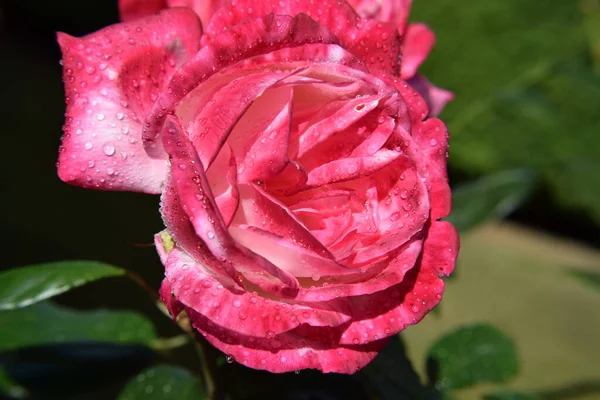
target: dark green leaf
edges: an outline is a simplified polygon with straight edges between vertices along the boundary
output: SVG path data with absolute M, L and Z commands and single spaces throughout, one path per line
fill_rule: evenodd
M 596 290 L 600 290 L 600 274 L 585 271 L 577 270 L 569 270 L 569 274 L 582 282 L 596 289 Z
M 502 218 L 514 210 L 528 198 L 535 184 L 534 174 L 529 171 L 520 169 L 506 171 L 483 177 L 473 182 L 462 185 L 454 189 L 452 195 L 453 209 L 448 219 L 459 231 L 463 232 L 491 218 Z
M 125 271 L 116 267 L 96 261 L 63 261 L 52 263 L 27 266 L 11 269 L 0 273 L 0 310 L 10 310 L 24 307 L 48 298 L 52 297 L 89 282 L 107 277 L 125 275 Z
M 154 399 L 167 400 L 198 400 L 207 399 L 207 396 L 200 382 L 196 379 L 186 370 L 179 367 L 167 365 L 160 365 L 144 371 L 128 383 L 119 396 L 118 400 L 150 400 Z
M 439 390 L 458 389 L 467 387 L 484 382 L 505 382 L 516 375 L 518 368 L 517 350 L 512 340 L 494 327 L 483 324 L 462 327 L 441 337 L 430 349 L 428 353 L 428 373 L 431 381 Z
M 378 393 L 381 398 L 385 400 L 406 400 L 433 399 L 437 398 L 437 394 L 431 389 L 425 387 L 420 381 L 419 377 L 414 370 L 411 363 L 406 354 L 404 346 L 398 334 L 391 338 L 390 342 L 378 356 L 366 367 L 359 374 L 359 379 L 361 378 Z
M 529 393 L 525 393 L 514 391 L 498 391 L 500 392 L 491 393 L 484 395 L 484 400 L 542 400 L 542 398 L 534 394 Z
M 93 311 L 77 311 L 64 308 L 45 302 L 23 309 L 0 312 L 0 351 L 12 350 L 29 346 L 58 343 L 98 341 L 103 342 L 130 343 L 144 343 L 149 344 L 156 339 L 153 325 L 144 317 L 134 312 L 101 310 Z

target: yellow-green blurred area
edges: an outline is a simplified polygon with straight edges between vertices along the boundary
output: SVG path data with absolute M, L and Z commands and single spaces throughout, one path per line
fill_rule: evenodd
M 600 0 L 414 0 L 411 20 L 426 22 L 437 34 L 437 44 L 420 71 L 436 85 L 455 92 L 455 99 L 440 116 L 447 124 L 451 133 L 449 165 L 451 184 L 459 194 L 456 203 L 478 223 L 482 216 L 504 216 L 510 211 L 507 222 L 489 221 L 464 232 L 455 275 L 447 283 L 447 290 L 439 309 L 403 334 L 410 358 L 424 378 L 424 362 L 428 349 L 437 338 L 466 323 L 490 323 L 512 338 L 519 351 L 520 373 L 505 384 L 485 384 L 451 393 L 458 400 L 480 399 L 483 394 L 499 388 L 512 388 L 539 395 L 544 399 L 600 400 Z M 2 136 L 2 188 L 0 221 L 2 228 L 2 268 L 61 260 L 80 259 L 99 260 L 136 272 L 157 289 L 164 272 L 152 244 L 152 235 L 162 229 L 156 196 L 92 191 L 71 187 L 59 181 L 55 168 L 64 109 L 59 49 L 55 42 L 55 30 L 80 36 L 118 21 L 116 0 L 89 1 L 69 0 L 41 2 L 6 0 L 0 6 L 0 116 Z M 142 290 L 126 282 L 107 279 L 58 297 L 59 304 L 86 309 L 105 307 L 140 311 L 153 321 L 160 336 L 177 334 L 170 320 L 163 318 Z M 459 192 L 474 179 L 502 175 L 506 170 L 527 172 L 509 176 L 510 185 L 486 184 L 471 192 Z M 530 175 L 536 182 L 526 191 L 519 184 Z M 189 352 L 183 355 L 184 364 L 197 367 Z M 498 187 L 509 188 L 507 194 L 494 192 Z M 489 198 L 497 198 L 493 206 L 486 205 Z
M 599 245 L 600 203 L 600 1 L 596 0 L 415 0 L 411 20 L 427 22 L 437 35 L 436 46 L 421 71 L 436 84 L 454 91 L 456 97 L 441 116 L 451 132 L 450 166 L 455 178 L 484 175 L 513 167 L 527 167 L 539 176 L 535 195 L 517 212 L 516 220 L 529 226 L 492 224 L 464 233 L 455 279 L 449 281 L 439 316 L 431 315 L 418 325 L 407 330 L 406 335 L 409 352 L 422 372 L 426 351 L 436 337 L 465 323 L 490 322 L 513 338 L 520 352 L 521 373 L 507 386 L 544 395 L 550 399 L 600 399 L 600 290 L 595 285 L 573 277 L 572 271 L 586 271 L 600 278 L 600 254 L 591 248 Z M 457 399 L 476 399 L 493 386 L 485 385 L 476 389 L 456 392 Z M 588 246 L 577 243 L 575 239 L 584 240 Z
M 508 386 L 522 391 L 539 393 L 549 399 L 582 399 L 591 400 L 600 398 L 600 369 L 598 365 L 600 357 L 600 319 L 597 314 L 600 307 L 600 288 L 574 277 L 574 273 L 581 271 L 600 274 L 600 253 L 572 242 L 564 241 L 517 225 L 493 223 L 485 225 L 463 236 L 456 278 L 448 283 L 439 315 L 430 314 L 419 324 L 406 330 L 405 336 L 409 353 L 418 369 L 423 373 L 426 353 L 432 342 L 442 334 L 465 324 L 485 322 L 490 323 L 512 337 L 518 348 L 521 365 L 520 374 L 508 385 L 485 385 L 455 393 L 458 399 L 479 399 L 481 394 L 496 388 Z

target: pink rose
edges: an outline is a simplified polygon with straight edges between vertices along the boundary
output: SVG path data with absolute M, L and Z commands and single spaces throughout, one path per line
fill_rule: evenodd
M 418 67 L 425 61 L 435 42 L 435 35 L 425 24 L 419 23 L 407 24 L 412 0 L 348 0 L 359 16 L 363 18 L 376 20 L 393 24 L 397 29 L 401 37 L 401 46 L 402 60 L 400 76 L 421 94 L 429 106 L 429 116 L 435 116 L 439 115 L 447 103 L 453 99 L 454 95 L 449 91 L 436 87 L 421 75 L 417 74 Z M 205 24 L 209 21 L 213 14 L 224 5 L 237 3 L 229 0 L 119 0 L 120 17 L 125 21 L 152 14 L 167 7 L 188 7 L 193 9 Z
M 66 129 L 58 167 L 60 178 L 73 184 L 107 190 L 130 190 L 161 194 L 161 212 L 167 229 L 154 240 L 167 272 L 160 294 L 174 318 L 184 308 L 196 329 L 218 348 L 246 366 L 278 373 L 313 368 L 328 372 L 353 373 L 367 364 L 387 342 L 386 338 L 417 322 L 440 301 L 445 283 L 439 278 L 453 271 L 459 240 L 451 224 L 439 220 L 450 212 L 450 192 L 446 177 L 447 133 L 443 122 L 429 116 L 428 106 L 420 94 L 400 77 L 400 38 L 395 25 L 361 17 L 344 1 L 327 0 L 261 1 L 243 0 L 215 11 L 202 34 L 197 15 L 185 8 L 170 9 L 153 16 L 112 26 L 80 39 L 58 35 L 64 54 L 65 82 L 68 101 Z

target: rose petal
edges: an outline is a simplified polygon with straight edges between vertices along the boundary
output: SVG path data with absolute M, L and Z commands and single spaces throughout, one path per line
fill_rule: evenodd
M 233 26 L 246 19 L 271 13 L 295 16 L 304 13 L 333 32 L 341 41 L 343 47 L 362 59 L 373 71 L 377 70 L 384 74 L 397 75 L 399 70 L 400 42 L 400 37 L 395 25 L 373 20 L 361 20 L 349 4 L 342 0 L 322 0 L 318 2 L 307 0 L 288 1 L 284 2 L 277 0 L 264 0 L 258 3 L 251 0 L 233 0 L 229 6 L 225 6 L 214 14 L 206 28 L 206 35 L 203 39 L 203 44 L 209 43 L 211 39 L 224 30 Z
M 425 60 L 429 54 L 435 42 L 435 35 L 425 24 L 419 23 L 409 24 L 402 42 L 402 60 L 401 75 L 402 79 L 408 79 L 415 76 L 416 72 L 419 67 Z
M 145 148 L 152 157 L 162 157 L 162 145 L 157 138 L 168 113 L 172 112 L 179 101 L 187 94 L 201 83 L 220 70 L 236 63 L 249 57 L 275 51 L 282 48 L 296 47 L 309 43 L 337 43 L 338 41 L 327 29 L 316 23 L 305 15 L 301 14 L 293 18 L 285 16 L 271 14 L 261 18 L 246 20 L 240 23 L 215 37 L 184 65 L 180 69 L 171 80 L 167 88 L 146 118 L 146 129 L 143 136 Z
M 435 219 L 447 216 L 451 209 L 451 195 L 446 172 L 446 163 L 448 143 L 448 134 L 446 128 L 442 122 L 435 118 L 425 119 L 428 114 L 427 106 L 422 98 L 416 90 L 407 84 L 401 84 L 396 82 L 396 86 L 407 104 L 412 119 L 411 138 L 399 131 L 396 140 L 404 146 L 404 151 L 414 154 L 414 159 L 417 164 L 419 175 L 426 180 L 431 203 L 431 217 Z
M 384 346 L 388 341 L 382 340 L 358 346 L 349 345 L 341 346 L 326 342 L 331 336 L 332 331 L 326 328 L 311 328 L 303 325 L 289 332 L 265 338 L 258 338 L 233 332 L 221 326 L 211 327 L 211 320 L 189 309 L 188 310 L 193 326 L 202 333 L 207 340 L 234 360 L 250 368 L 267 370 L 273 373 L 281 373 L 309 369 L 317 369 L 325 373 L 331 372 L 352 374 L 358 371 L 370 362 Z
M 287 165 L 279 174 L 265 182 L 265 186 L 269 187 L 269 192 L 275 194 L 285 194 L 294 193 L 304 187 L 307 180 L 307 172 L 299 163 L 292 161 L 287 164 Z
M 239 172 L 240 176 L 240 182 L 263 181 L 271 178 L 284 169 L 288 162 L 287 147 L 289 137 L 292 107 L 292 100 L 293 90 L 289 87 L 283 87 L 268 89 L 262 96 L 258 97 L 239 120 L 232 132 L 228 140 L 235 154 L 236 158 L 240 160 Z
M 239 196 L 237 188 L 238 181 L 236 159 L 234 154 L 229 145 L 225 144 L 221 149 L 215 160 L 206 173 L 215 202 L 226 226 L 229 226 L 237 210 L 238 206 Z M 223 171 L 226 171 L 224 178 Z
M 212 94 L 211 106 L 200 109 L 198 113 L 187 127 L 191 140 L 196 148 L 203 164 L 209 166 L 225 141 L 239 121 L 241 125 L 240 119 L 258 97 L 264 94 L 266 90 L 291 74 L 282 75 L 271 72 L 266 73 L 251 75 L 239 80 L 234 80 L 216 93 Z M 246 180 L 251 172 L 241 173 L 240 178 Z M 231 98 L 239 99 L 232 104 Z M 247 161 L 239 157 L 243 163 Z M 292 74 L 297 73 L 293 70 Z
M 257 227 L 263 229 L 265 228 L 276 235 L 288 237 L 290 239 L 316 251 L 325 257 L 329 257 L 326 248 L 319 242 L 293 213 L 282 203 L 256 185 L 248 184 L 240 184 L 238 187 L 241 199 L 239 208 L 234 220 L 233 225 L 247 225 Z
M 119 12 L 122 21 L 127 21 L 151 15 L 165 8 L 182 7 L 192 8 L 198 15 L 203 23 L 206 24 L 214 12 L 224 4 L 225 0 L 119 0 Z
M 394 24 L 398 29 L 403 34 L 410 11 L 412 0 L 349 0 L 350 3 L 361 17 L 374 19 L 379 21 L 390 22 Z
M 211 320 L 209 331 L 216 330 L 216 325 L 227 325 L 233 332 L 261 337 L 270 337 L 295 328 L 301 324 L 308 324 L 312 326 L 338 326 L 349 321 L 349 311 L 343 302 L 335 300 L 328 302 L 304 304 L 298 303 L 287 304 L 267 299 L 256 293 L 251 293 L 234 286 L 228 287 L 223 285 L 210 274 L 204 273 L 205 269 L 186 253 L 176 247 L 170 253 L 165 267 L 166 275 L 162 288 L 166 291 L 171 290 L 177 300 Z
M 159 295 L 161 300 L 164 304 L 167 310 L 172 317 L 174 322 L 183 309 L 183 304 L 179 300 L 175 298 L 173 294 L 171 285 L 167 279 L 164 279 L 161 284 L 159 291 Z
M 392 150 L 382 149 L 371 156 L 367 156 L 355 158 L 346 158 L 333 161 L 318 167 L 309 172 L 307 184 L 308 187 L 316 187 L 333 183 L 347 181 L 371 174 L 385 167 L 402 155 Z
M 413 134 L 417 143 L 421 149 L 426 170 L 425 176 L 423 176 L 429 184 L 429 192 L 431 208 L 431 218 L 436 219 L 445 217 L 450 214 L 451 208 L 451 193 L 447 178 L 446 163 L 447 165 L 448 133 L 446 127 L 442 121 L 436 118 L 430 118 L 421 123 Z
M 105 190 L 128 190 L 160 194 L 160 187 L 166 172 L 166 163 L 162 160 L 152 160 L 145 153 L 141 140 L 142 120 L 152 104 L 152 100 L 165 86 L 178 64 L 197 51 L 201 28 L 195 14 L 185 10 L 168 10 L 159 15 L 123 24 L 114 25 L 79 39 L 62 33 L 58 33 L 58 40 L 64 55 L 64 77 L 67 102 L 67 111 L 61 150 L 59 155 L 58 174 L 63 181 L 80 186 Z
M 300 133 L 298 140 L 298 152 L 297 157 L 303 165 L 314 163 L 317 165 L 321 164 L 320 160 L 315 161 L 311 160 L 311 155 L 306 155 L 310 150 L 328 139 L 336 133 L 344 130 L 362 119 L 364 115 L 378 106 L 380 101 L 385 97 L 385 94 L 381 94 L 346 100 L 331 101 L 327 104 L 313 116 L 312 121 L 308 123 L 309 126 Z M 306 160 L 302 162 L 304 155 Z
M 298 278 L 311 278 L 316 281 L 323 275 L 339 276 L 352 273 L 352 270 L 337 263 L 333 259 L 320 255 L 313 250 L 305 247 L 286 238 L 262 229 L 245 225 L 241 225 L 230 228 L 230 232 L 237 242 L 245 246 L 254 252 L 261 255 L 282 269 Z
M 432 309 L 440 302 L 444 288 L 444 282 L 437 276 L 450 274 L 454 267 L 458 250 L 458 236 L 456 230 L 447 222 L 433 221 L 428 230 L 420 260 L 403 279 L 401 283 L 387 289 L 374 294 L 349 298 L 353 310 L 358 311 L 353 316 L 353 321 L 343 333 L 341 343 L 354 343 L 358 340 L 372 340 L 398 333 L 408 325 L 417 323 Z
M 413 162 L 405 156 L 396 159 L 393 163 L 371 175 L 369 180 L 376 189 L 377 199 L 371 199 L 372 206 L 377 205 L 378 228 L 379 236 L 374 240 L 370 240 L 364 247 L 357 251 L 353 262 L 360 263 L 382 256 L 406 242 L 414 235 L 421 230 L 428 217 L 429 204 L 426 187 L 417 174 Z
M 448 102 L 449 102 L 454 98 L 454 94 L 452 92 L 439 88 L 434 85 L 421 75 L 417 74 L 409 80 L 409 84 L 417 90 L 425 100 L 427 102 L 429 110 L 429 115 L 433 117 L 438 116 L 442 111 Z
M 120 17 L 122 21 L 128 21 L 133 20 L 151 15 L 167 7 L 168 0 L 119 0 L 118 5 Z
M 322 277 L 320 283 L 327 282 L 327 286 L 322 284 L 305 290 L 300 290 L 295 298 L 300 301 L 325 301 L 331 299 L 358 296 L 370 294 L 382 291 L 403 281 L 404 275 L 414 266 L 422 247 L 422 239 L 419 234 L 408 242 L 392 251 L 389 256 L 380 260 L 364 272 L 357 273 L 355 276 L 350 275 L 339 277 Z
M 166 126 L 167 134 L 164 138 L 164 146 L 170 157 L 172 165 L 171 170 L 172 182 L 183 209 L 188 216 L 196 234 L 206 246 L 212 256 L 220 261 L 223 269 L 237 282 L 242 285 L 241 277 L 237 276 L 240 271 L 247 279 L 259 285 L 265 284 L 265 272 L 289 288 L 293 290 L 300 286 L 293 276 L 278 268 L 260 256 L 238 248 L 228 232 L 222 217 L 218 210 L 207 179 L 204 170 L 203 164 L 198 157 L 192 144 L 184 134 L 180 122 L 174 117 L 169 117 Z M 263 289 L 272 291 L 280 290 L 284 287 L 275 282 Z

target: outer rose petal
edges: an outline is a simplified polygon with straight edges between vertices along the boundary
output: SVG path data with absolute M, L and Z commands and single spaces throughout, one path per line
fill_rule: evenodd
M 434 117 L 440 114 L 447 103 L 451 101 L 454 97 L 453 93 L 435 86 L 429 82 L 426 78 L 418 74 L 417 75 L 408 80 L 409 84 L 421 94 L 429 106 L 429 115 Z
M 353 374 L 368 364 L 387 343 L 385 339 L 372 342 L 362 345 L 339 345 L 325 341 L 331 338 L 331 331 L 326 328 L 314 328 L 303 326 L 289 332 L 266 338 L 257 338 L 236 333 L 222 327 L 215 329 L 210 327 L 211 321 L 192 309 L 186 309 L 193 326 L 213 345 L 242 364 L 251 368 L 266 370 L 275 373 L 282 373 L 306 369 L 317 369 L 325 373 L 340 373 Z M 313 335 L 307 335 L 308 331 Z
M 201 265 L 176 246 L 168 255 L 168 259 L 165 265 L 166 277 L 161 287 L 161 295 L 175 319 L 179 309 L 169 297 L 172 293 L 179 302 L 210 319 L 213 323 L 211 331 L 216 330 L 218 325 L 227 326 L 234 332 L 265 338 L 289 331 L 303 324 L 319 327 L 335 327 L 350 321 L 350 312 L 345 301 L 335 300 L 323 302 L 303 303 L 282 303 L 264 298 L 255 293 L 251 293 L 234 286 L 230 287 L 224 286 Z
M 122 21 L 127 21 L 151 15 L 165 8 L 180 7 L 185 7 L 193 9 L 198 15 L 204 24 L 207 23 L 214 12 L 220 8 L 226 2 L 223 0 L 119 0 L 119 8 L 120 16 Z
M 67 106 L 65 131 L 59 156 L 58 173 L 61 179 L 75 185 L 106 190 L 129 190 L 160 194 L 160 187 L 166 172 L 165 161 L 150 159 L 144 151 L 141 140 L 142 122 L 153 101 L 165 86 L 177 66 L 198 50 L 201 29 L 197 16 L 189 10 L 166 10 L 159 15 L 127 23 L 114 25 L 80 39 L 61 33 L 57 35 L 64 57 L 64 76 Z
M 395 137 L 400 142 L 409 143 L 421 176 L 426 180 L 431 204 L 431 218 L 436 219 L 447 216 L 451 209 L 451 193 L 448 182 L 445 164 L 447 156 L 448 141 L 448 133 L 443 123 L 436 118 L 425 120 L 429 112 L 426 102 L 415 89 L 399 80 L 393 80 L 392 83 L 396 86 L 407 104 L 412 122 L 411 131 L 411 136 Z
M 361 20 L 349 4 L 342 0 L 323 0 L 319 1 L 303 0 L 286 1 L 272 0 L 264 0 L 257 2 L 250 0 L 232 0 L 230 5 L 217 11 L 206 28 L 206 35 L 203 39 L 203 43 L 207 43 L 210 39 L 222 31 L 248 18 L 271 13 L 294 16 L 304 13 L 328 29 L 340 39 L 344 48 L 362 59 L 372 70 L 376 70 L 383 74 L 397 75 L 399 66 L 400 37 L 395 25 L 371 19 Z
M 149 16 L 167 7 L 168 0 L 120 0 L 118 5 L 121 21 L 127 21 L 134 20 L 143 17 Z
M 159 290 L 160 299 L 165 305 L 169 313 L 175 322 L 177 317 L 183 309 L 183 304 L 179 300 L 175 298 L 173 294 L 171 285 L 168 280 L 164 279 Z
M 168 0 L 169 7 L 188 7 L 193 9 L 199 16 L 203 24 L 207 24 L 210 19 L 215 12 L 221 7 L 228 2 L 225 0 Z
M 386 22 L 390 22 L 397 26 L 401 34 L 404 30 L 410 11 L 412 0 L 349 0 L 349 2 L 355 9 L 360 16 L 364 18 L 370 18 Z
M 424 24 L 417 23 L 408 25 L 402 44 L 402 56 L 401 79 L 407 79 L 413 77 L 419 67 L 425 60 L 429 54 L 435 42 L 435 34 Z
M 408 325 L 417 323 L 432 309 L 438 304 L 441 299 L 444 288 L 444 282 L 438 276 L 448 276 L 454 268 L 459 246 L 458 234 L 453 226 L 447 222 L 433 221 L 427 232 L 420 260 L 416 264 L 403 278 L 402 282 L 386 290 L 369 295 L 354 297 L 350 298 L 352 310 L 356 311 L 353 315 L 353 321 L 343 333 L 341 343 L 354 343 L 375 340 L 400 332 Z

